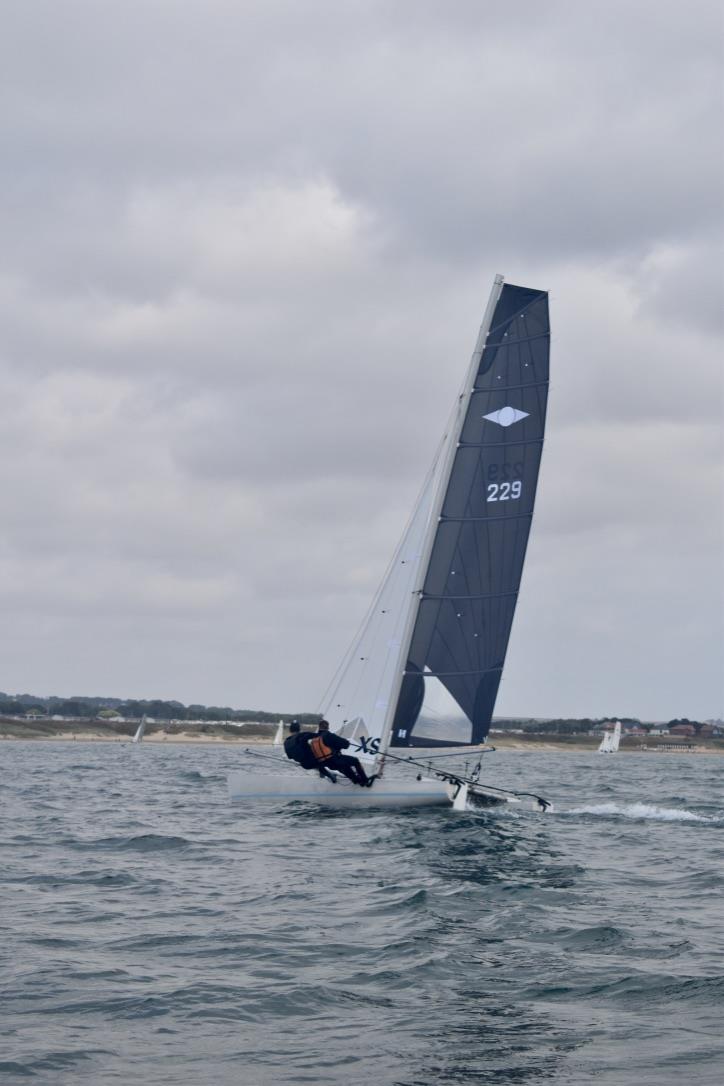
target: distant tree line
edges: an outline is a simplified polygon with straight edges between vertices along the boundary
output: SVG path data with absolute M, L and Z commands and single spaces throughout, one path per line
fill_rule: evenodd
M 19 716 L 33 711 L 48 716 L 55 715 L 77 719 L 95 719 L 107 710 L 113 710 L 128 720 L 140 720 L 144 715 L 159 721 L 178 721 L 199 720 L 212 723 L 221 721 L 275 723 L 281 719 L 286 723 L 297 718 L 302 724 L 317 725 L 319 714 L 303 713 L 293 714 L 275 713 L 258 710 L 236 710 L 230 707 L 208 706 L 193 704 L 186 706 L 179 701 L 158 699 L 144 700 L 75 696 L 68 698 L 35 696 L 30 694 L 10 695 L 0 692 L 0 716 Z M 625 725 L 639 725 L 648 730 L 655 725 L 643 723 L 637 718 L 614 715 L 596 718 L 566 718 L 547 720 L 528 718 L 509 718 L 494 720 L 494 727 L 503 730 L 519 729 L 527 733 L 572 735 L 586 733 L 607 722 L 619 720 Z M 670 720 L 667 726 L 690 725 L 699 733 L 704 723 L 684 718 Z
M 50 716 L 56 715 L 65 717 L 95 719 L 103 710 L 114 710 L 126 719 L 139 720 L 144 715 L 160 721 L 176 720 L 180 721 L 197 720 L 212 722 L 222 721 L 275 723 L 281 719 L 288 723 L 294 718 L 305 724 L 316 724 L 320 714 L 301 713 L 297 714 L 272 713 L 254 710 L 235 710 L 230 707 L 208 706 L 193 704 L 186 706 L 177 701 L 167 701 L 159 699 L 144 700 L 73 696 L 65 699 L 53 696 L 45 698 L 24 694 L 13 696 L 0 692 L 0 715 L 15 716 L 34 711 Z
M 687 725 L 693 727 L 697 736 L 701 731 L 702 727 L 704 727 L 705 722 L 702 722 L 694 720 L 690 720 L 687 718 L 678 718 L 669 721 L 667 726 L 671 728 L 678 725 Z
M 494 721 L 494 727 L 503 730 L 521 730 L 526 733 L 537 734 L 560 734 L 565 735 L 584 734 L 612 720 L 618 720 L 625 725 L 641 724 L 639 719 L 613 715 L 597 718 L 577 718 L 539 719 L 525 718 L 516 720 L 510 719 Z
M 625 726 L 632 726 L 637 725 L 648 731 L 657 725 L 649 723 L 643 723 L 637 718 L 630 718 L 614 714 L 614 715 L 597 718 L 574 718 L 543 720 L 527 720 L 496 722 L 496 727 L 500 727 L 504 730 L 512 728 L 520 728 L 523 732 L 538 734 L 560 734 L 565 735 L 584 734 L 613 721 L 619 721 Z M 678 724 L 685 724 L 693 726 L 698 735 L 703 726 L 702 722 L 694 721 L 684 718 L 669 721 L 666 726 L 670 728 Z

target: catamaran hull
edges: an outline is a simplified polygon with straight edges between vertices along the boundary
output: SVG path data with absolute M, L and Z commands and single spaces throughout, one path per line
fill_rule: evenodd
M 340 777 L 335 785 L 312 774 L 293 776 L 254 774 L 239 771 L 228 774 L 229 799 L 233 802 L 243 803 L 260 801 L 281 804 L 297 801 L 306 801 L 333 807 L 359 808 L 364 809 L 376 807 L 413 807 L 450 806 L 452 802 L 450 786 L 443 782 L 430 779 L 397 780 L 391 779 L 376 780 L 371 788 L 361 788 Z
M 352 784 L 340 775 L 335 785 L 310 774 L 304 777 L 246 773 L 242 770 L 228 774 L 229 799 L 234 803 L 263 802 L 279 805 L 297 801 L 304 801 L 327 806 L 350 809 L 436 807 L 449 807 L 461 811 L 474 807 L 527 806 L 514 796 L 507 797 L 488 791 L 481 785 L 460 786 L 456 783 L 426 778 L 398 780 L 392 779 L 377 780 L 371 788 L 362 788 Z

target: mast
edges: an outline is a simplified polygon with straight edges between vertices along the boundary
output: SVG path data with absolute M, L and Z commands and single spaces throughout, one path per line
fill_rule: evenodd
M 424 585 L 439 523 L 462 431 L 494 313 L 503 288 L 504 276 L 497 274 L 483 317 L 475 346 L 447 441 L 444 464 L 440 473 L 437 489 L 434 496 L 422 546 L 418 587 L 414 589 L 411 595 L 404 631 L 400 641 L 395 668 L 395 675 L 386 712 L 376 764 L 377 774 L 382 775 L 387 750 L 390 744 L 392 729 L 404 678 L 406 665 L 420 605 Z

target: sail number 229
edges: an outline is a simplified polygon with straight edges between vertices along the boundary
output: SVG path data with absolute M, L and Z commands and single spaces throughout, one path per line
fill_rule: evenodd
M 522 482 L 518 480 L 513 482 L 493 483 L 488 484 L 486 502 L 513 500 L 520 498 L 522 490 Z
M 489 465 L 487 473 L 488 478 L 486 500 L 488 502 L 512 500 L 516 500 L 521 497 L 522 489 L 521 477 L 523 473 L 523 464 L 518 462 L 513 464 Z

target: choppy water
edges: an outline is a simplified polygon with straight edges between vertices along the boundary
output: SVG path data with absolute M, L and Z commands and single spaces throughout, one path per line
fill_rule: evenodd
M 544 1083 L 659 1086 L 683 1082 L 708 1086 L 723 1081 L 722 1005 L 724 998 L 724 798 L 718 757 L 499 753 L 489 757 L 490 782 L 537 789 L 556 801 L 556 814 L 420 811 L 391 816 L 376 812 L 334 812 L 301 806 L 278 810 L 234 808 L 226 802 L 225 771 L 244 762 L 244 754 L 224 747 L 26 743 L 0 744 L 0 1001 L 0 1077 L 4 1083 L 254 1086 L 312 1084 L 427 1086 L 454 1083 Z

